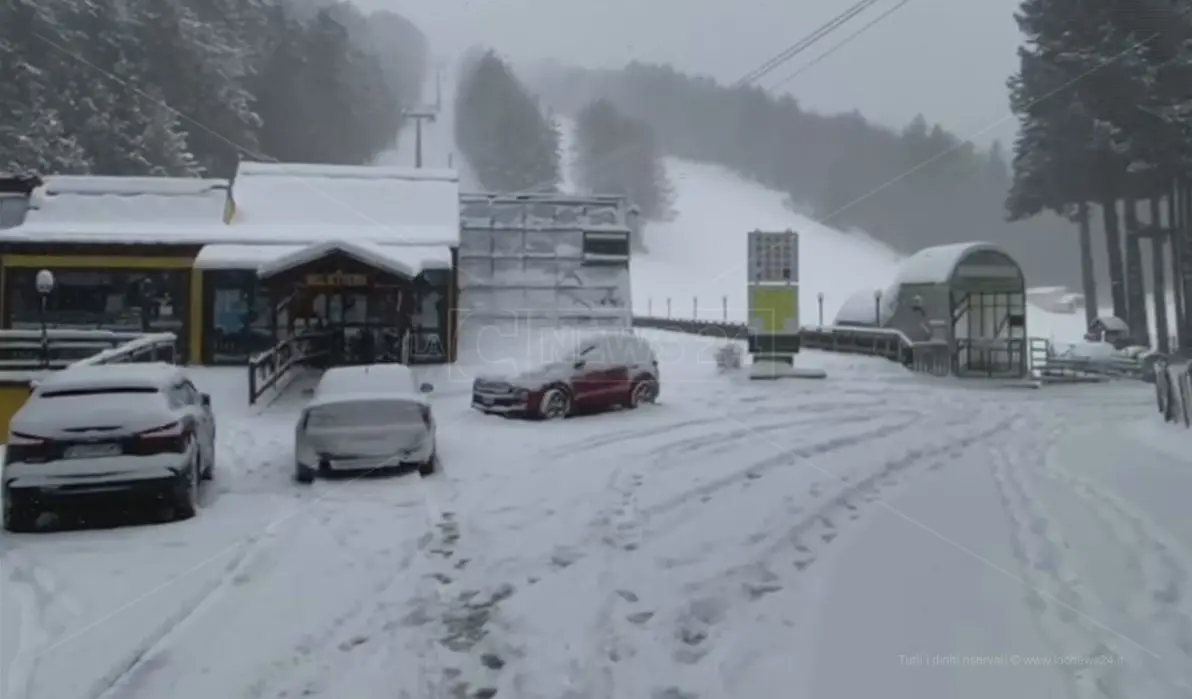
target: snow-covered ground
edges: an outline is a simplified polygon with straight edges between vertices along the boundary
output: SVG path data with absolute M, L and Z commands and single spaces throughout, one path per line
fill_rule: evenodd
M 420 370 L 432 381 L 443 472 L 434 476 L 322 481 L 307 489 L 291 483 L 293 423 L 303 399 L 296 389 L 265 409 L 245 407 L 244 369 L 196 369 L 196 382 L 214 397 L 219 419 L 219 469 L 199 517 L 183 523 L 0 536 L 0 695 L 7 699 L 210 699 L 516 697 L 520 699 L 739 699 L 745 697 L 931 699 L 1071 696 L 1080 699 L 1173 699 L 1192 696 L 1192 521 L 1186 513 L 1192 481 L 1186 430 L 1160 423 L 1149 386 L 1127 382 L 1021 390 L 913 375 L 884 360 L 804 352 L 799 363 L 827 370 L 828 380 L 759 382 L 716 370 L 712 340 L 648 331 L 661 359 L 661 405 L 541 425 L 480 415 L 466 405 L 470 378 L 499 360 L 472 347 L 460 366 Z M 706 259 L 732 266 L 744 229 L 788 225 L 804 230 L 804 299 L 822 285 L 826 307 L 854 291 L 894 263 L 871 242 L 802 223 L 775 195 L 706 167 L 672 162 L 681 211 L 675 223 L 651 228 L 650 253 L 634 262 L 635 293 L 719 297 L 743 286 L 743 269 L 713 283 Z M 527 339 L 499 336 L 492 344 L 514 355 Z

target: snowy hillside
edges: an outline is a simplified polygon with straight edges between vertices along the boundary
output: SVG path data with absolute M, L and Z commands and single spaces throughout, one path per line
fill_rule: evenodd
M 676 317 L 715 320 L 744 321 L 747 315 L 746 294 L 746 236 L 749 230 L 793 230 L 800 233 L 800 322 L 806 326 L 819 323 L 818 294 L 823 294 L 823 322 L 831 323 L 840 307 L 858 290 L 886 288 L 893 279 L 902 256 L 862 232 L 841 232 L 791 210 L 784 203 L 785 195 L 746 180 L 721 167 L 667 157 L 665 164 L 675 191 L 675 220 L 647 224 L 644 234 L 647 253 L 635 253 L 632 263 L 633 307 L 637 315 L 668 316 Z M 1029 334 L 1066 342 L 1078 341 L 1083 333 L 1083 314 L 1054 314 L 1033 306 L 1028 313 Z M 573 121 L 559 118 L 563 136 L 565 191 L 575 191 L 572 165 Z

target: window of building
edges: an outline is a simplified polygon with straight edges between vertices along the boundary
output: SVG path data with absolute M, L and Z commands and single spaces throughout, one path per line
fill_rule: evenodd
M 239 363 L 247 361 L 250 356 L 266 350 L 274 345 L 273 320 L 273 309 L 268 295 L 260 285 L 256 275 L 253 271 L 222 270 L 209 272 L 204 275 L 207 314 L 204 351 L 207 361 L 214 363 Z
M 426 271 L 415 280 L 413 296 L 411 346 L 411 362 L 438 363 L 447 361 L 447 337 L 450 273 L 438 270 Z
M 588 231 L 584 233 L 583 248 L 584 264 L 605 264 L 628 265 L 630 253 L 629 232 L 598 232 Z

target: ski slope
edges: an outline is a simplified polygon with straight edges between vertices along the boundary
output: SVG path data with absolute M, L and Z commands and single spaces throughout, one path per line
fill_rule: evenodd
M 469 354 L 459 366 L 417 369 L 432 382 L 442 471 L 434 476 L 329 480 L 302 489 L 290 481 L 293 430 L 303 396 L 296 390 L 269 407 L 245 407 L 244 368 L 194 368 L 195 383 L 213 396 L 219 425 L 217 477 L 205 490 L 200 517 L 182 523 L 56 528 L 36 535 L 0 535 L 0 695 L 7 699 L 431 699 L 496 696 L 521 699 L 976 698 L 1176 699 L 1192 695 L 1192 520 L 1187 515 L 1192 478 L 1186 431 L 1158 423 L 1149 386 L 1129 383 L 1016 390 L 914 375 L 885 360 L 805 352 L 799 362 L 828 371 L 826 382 L 755 382 L 715 367 L 711 340 L 648 330 L 661 362 L 662 402 L 656 406 L 541 425 L 481 415 L 467 405 L 471 376 L 494 368 L 485 356 Z M 894 258 L 869 240 L 820 228 L 782 208 L 779 196 L 710 168 L 671 161 L 681 211 L 675 221 L 650 229 L 650 252 L 633 263 L 638 294 L 724 296 L 743 284 L 743 272 L 711 278 L 733 264 L 743 230 L 771 225 L 806 230 L 803 279 L 834 300 L 893 272 Z

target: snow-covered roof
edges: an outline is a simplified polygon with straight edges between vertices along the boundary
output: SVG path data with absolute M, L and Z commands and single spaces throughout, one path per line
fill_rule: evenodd
M 959 266 L 969 257 L 979 252 L 992 251 L 1013 259 L 1000 248 L 989 243 L 977 242 L 965 242 L 925 248 L 906 258 L 901 262 L 897 275 L 898 284 L 945 284 L 952 280 Z
M 1098 324 L 1107 331 L 1114 332 L 1129 332 L 1129 325 L 1122 319 L 1115 316 L 1099 316 L 1094 320 L 1094 324 Z
M 395 167 L 257 163 L 242 162 L 233 184 L 234 214 L 232 225 L 323 224 L 390 228 L 389 236 L 382 242 L 399 243 L 431 242 L 444 245 L 459 245 L 460 207 L 458 174 L 452 170 Z M 424 233 L 434 232 L 435 240 L 411 240 L 411 232 L 416 229 Z
M 866 289 L 857 291 L 848 298 L 836 313 L 834 325 L 849 325 L 872 326 L 877 325 L 877 306 L 882 299 L 875 299 L 874 292 Z
M 99 223 L 106 222 L 193 221 L 218 223 L 222 220 L 227 202 L 229 184 L 227 180 L 213 179 L 156 177 L 73 176 L 48 176 L 42 185 L 33 191 L 26 220 L 30 223 L 73 222 Z
M 445 245 L 434 248 L 395 245 L 383 246 L 372 243 L 341 240 L 334 240 L 301 247 L 258 266 L 258 275 L 263 279 L 314 261 L 333 253 L 339 252 L 378 269 L 397 275 L 412 278 L 428 268 L 447 269 L 451 268 L 450 251 Z
M 108 244 L 147 244 L 212 245 L 216 244 L 239 245 L 308 245 L 334 239 L 341 239 L 382 244 L 415 245 L 448 245 L 443 240 L 446 234 L 443 226 L 388 226 L 340 224 L 226 225 L 220 222 L 177 221 L 121 222 L 108 221 L 94 222 L 77 221 L 51 222 L 27 221 L 22 225 L 0 231 L 0 242 L 42 242 Z M 450 229 L 457 235 L 458 225 Z
M 203 247 L 195 259 L 194 268 L 205 270 L 258 270 L 264 265 L 272 264 L 285 257 L 309 250 L 310 246 L 294 245 L 208 245 Z M 389 256 L 403 260 L 412 267 L 420 271 L 435 269 L 451 270 L 451 250 L 445 246 L 396 246 L 375 246 Z

